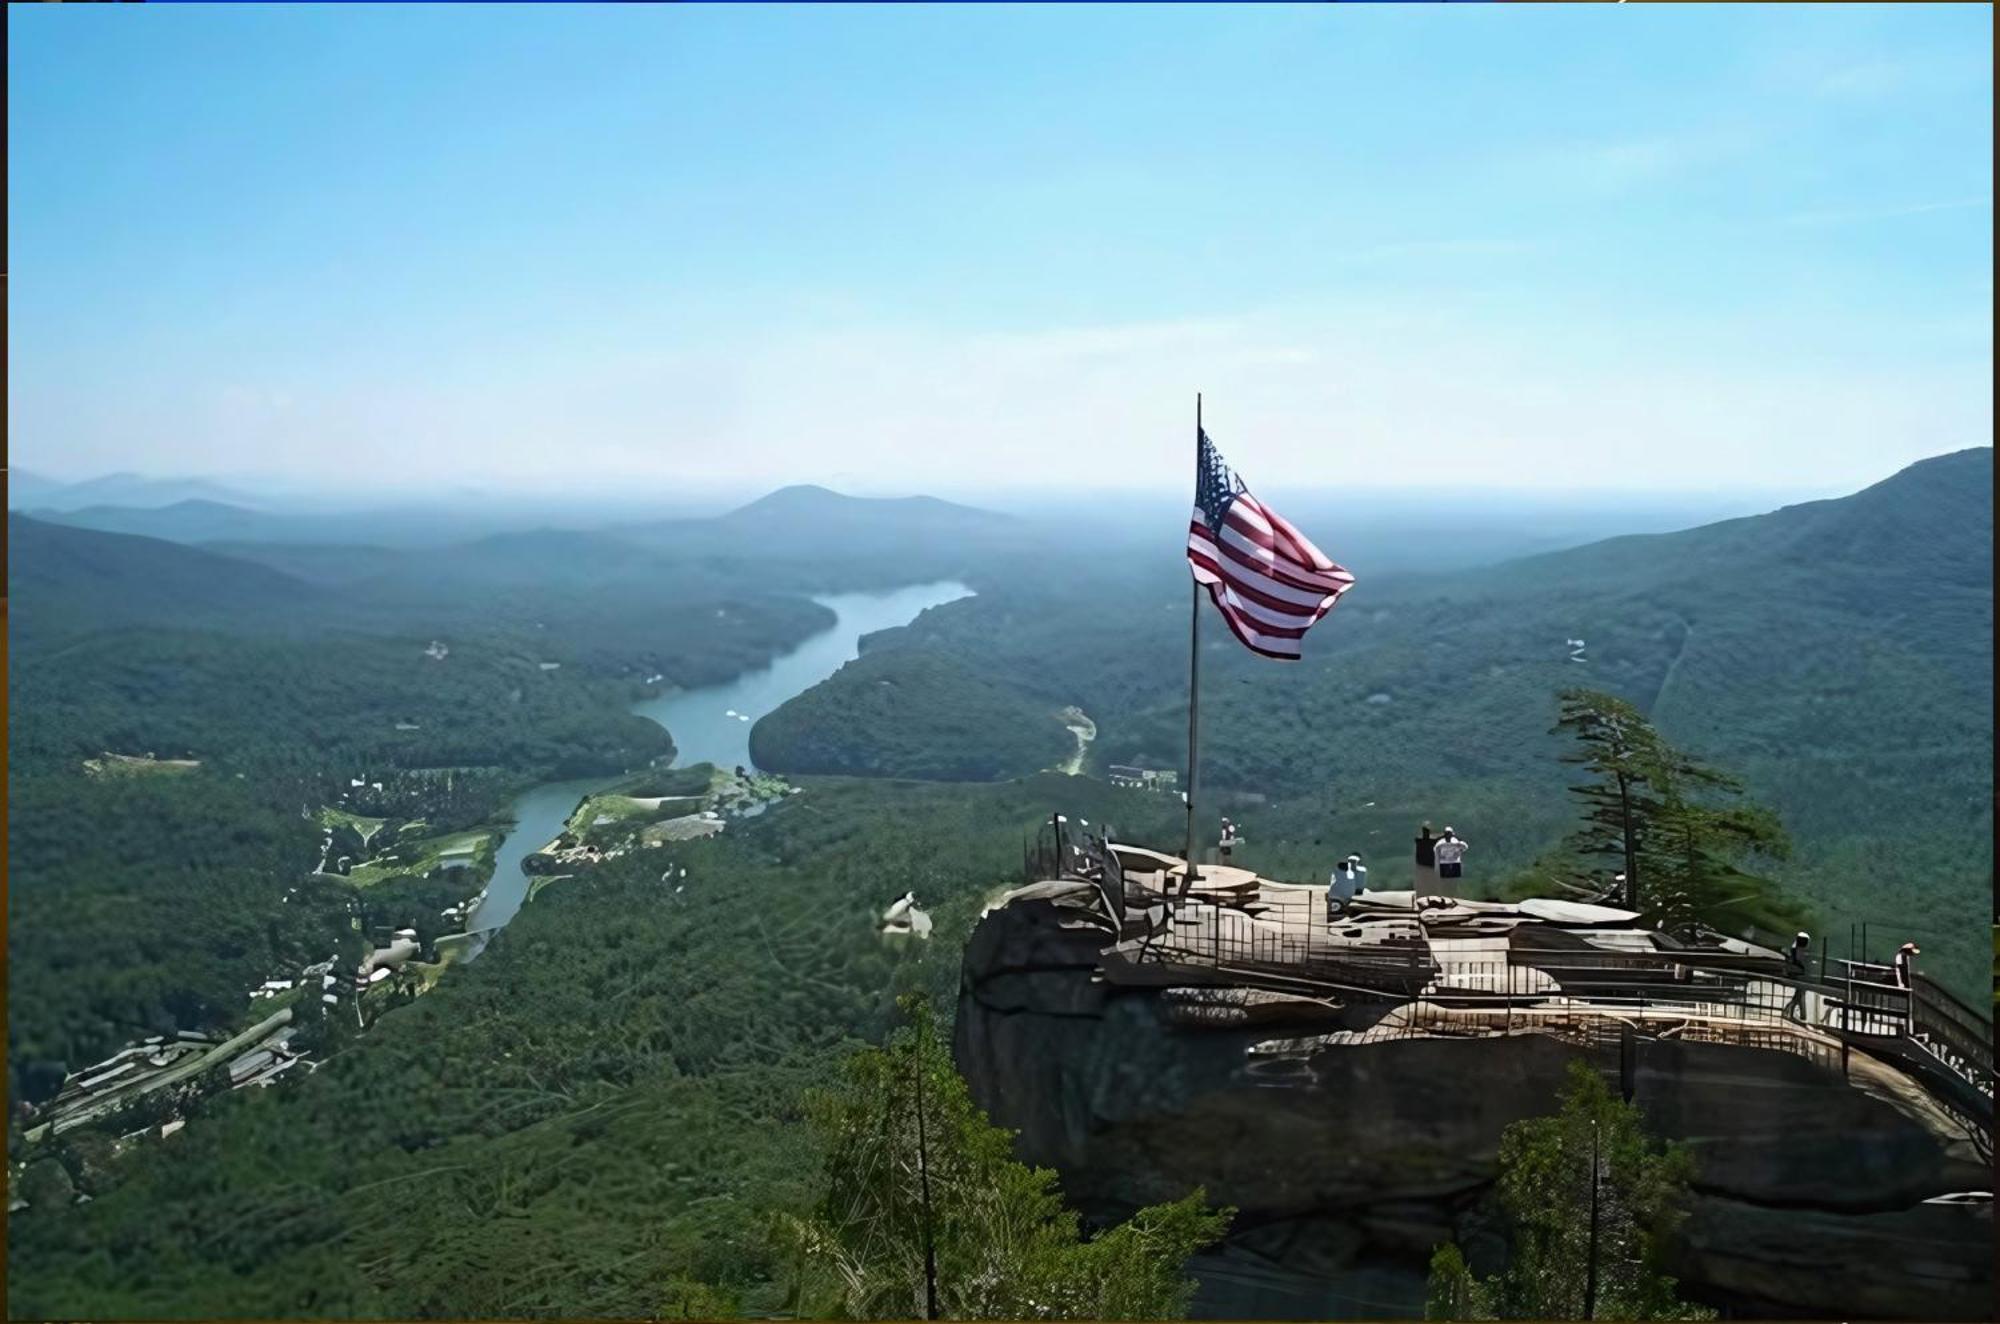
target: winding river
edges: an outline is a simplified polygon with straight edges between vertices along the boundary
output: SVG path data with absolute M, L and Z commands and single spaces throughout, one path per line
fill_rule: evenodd
M 884 591 L 823 595 L 813 599 L 835 612 L 837 623 L 763 666 L 719 685 L 674 692 L 639 702 L 632 710 L 666 727 L 676 744 L 676 763 L 711 762 L 719 767 L 752 766 L 748 737 L 755 720 L 828 677 L 859 655 L 859 638 L 871 632 L 907 624 L 925 609 L 971 595 L 969 587 L 947 580 Z M 469 959 L 520 910 L 529 882 L 521 861 L 559 834 L 570 813 L 584 796 L 622 780 L 622 775 L 541 784 L 518 797 L 509 811 L 516 823 L 501 842 L 487 892 L 466 928 L 479 936 Z

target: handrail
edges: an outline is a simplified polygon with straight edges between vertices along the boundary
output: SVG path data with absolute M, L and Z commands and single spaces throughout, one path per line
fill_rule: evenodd
M 1148 926 L 1143 941 L 1114 941 L 1122 961 L 1209 969 L 1232 984 L 1296 993 L 1302 990 L 1417 1010 L 1419 1018 L 1451 1007 L 1516 1016 L 1618 1019 L 1621 1011 L 1700 1022 L 1708 1035 L 1728 1030 L 1806 1052 L 1791 1040 L 1812 1031 L 1820 1037 L 1807 1056 L 1817 1056 L 1836 1043 L 1844 1069 L 1848 1044 L 1907 1042 L 1916 1050 L 1903 1055 L 1914 1074 L 1941 1073 L 1928 1090 L 1966 1091 L 1989 1100 L 1981 1125 L 1990 1137 L 1994 1074 L 1990 1023 L 1925 975 L 1914 975 L 1910 986 L 1860 977 L 1863 972 L 1893 974 L 1892 967 L 1845 960 L 1839 978 L 1796 973 L 1780 958 L 1697 948 L 1649 951 L 1589 947 L 1505 948 L 1461 959 L 1433 950 L 1419 912 L 1318 915 L 1326 894 L 1316 888 L 1260 892 L 1251 910 L 1214 896 L 1162 897 L 1168 923 Z M 1028 853 L 1031 868 L 1047 863 L 1097 885 L 1100 903 L 1129 923 L 1123 879 L 1112 889 L 1109 843 L 1067 842 L 1059 835 Z M 1353 944 L 1331 938 L 1335 929 L 1372 926 L 1382 935 L 1376 943 Z M 1298 923 L 1298 909 L 1311 908 L 1310 922 Z

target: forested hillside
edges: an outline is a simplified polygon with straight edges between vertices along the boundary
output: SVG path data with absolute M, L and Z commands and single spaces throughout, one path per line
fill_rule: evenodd
M 643 766 L 673 753 L 669 735 L 626 709 L 640 693 L 731 677 L 831 623 L 831 612 L 803 597 L 764 593 L 727 574 L 671 575 L 654 555 L 624 549 L 644 563 L 594 586 L 575 565 L 509 578 L 537 558 L 475 552 L 439 558 L 450 566 L 485 565 L 480 577 L 412 577 L 387 585 L 313 585 L 251 560 L 147 538 L 64 527 L 10 515 L 9 1079 L 30 1063 L 81 1066 L 136 1035 L 225 1024 L 243 1013 L 245 990 L 273 974 L 325 956 L 349 929 L 344 886 L 302 883 L 318 857 L 316 813 L 358 777 L 435 768 L 473 798 L 464 827 L 501 812 L 511 792 L 539 781 Z
M 949 1014 L 964 936 L 991 895 L 1019 878 L 1022 842 L 1054 805 L 1150 839 L 1170 833 L 1175 816 L 1159 798 L 1054 775 L 984 787 L 810 780 L 802 793 L 722 837 L 672 848 L 689 875 L 679 893 L 661 885 L 657 856 L 626 858 L 547 888 L 485 955 L 287 1088 L 222 1095 L 173 1142 L 143 1146 L 100 1172 L 90 1204 L 14 1218 L 9 1235 L 9 1307 L 13 1316 L 191 1318 L 230 1316 L 645 1317 L 658 1314 L 676 1278 L 718 1287 L 754 1313 L 784 1309 L 791 1263 L 768 1234 L 772 1210 L 802 1210 L 815 1155 L 799 1108 L 805 1089 L 828 1082 L 849 1047 L 881 1037 L 900 991 L 929 991 Z M 881 908 L 910 890 L 938 923 L 929 941 L 883 937 Z
M 814 687 L 758 721 L 751 734 L 751 752 L 759 767 L 787 773 L 886 775 L 936 780 L 982 781 L 1027 774 L 1056 765 L 1072 753 L 1075 741 L 1051 707 L 1033 702 L 1005 680 L 974 669 L 949 656 L 928 652 L 902 656 L 890 651 L 872 651 L 841 669 L 837 684 Z
M 1843 940 L 1850 920 L 1929 941 L 1928 964 L 1970 993 L 1984 977 L 1975 935 L 1991 883 L 1992 450 L 1980 448 L 1926 461 L 1856 495 L 1671 534 L 1624 538 L 1470 572 L 1374 586 L 1367 565 L 1353 565 L 1360 583 L 1309 640 L 1306 661 L 1289 667 L 1249 656 L 1211 619 L 1205 621 L 1202 773 L 1211 811 L 1247 814 L 1248 862 L 1294 876 L 1321 878 L 1336 853 L 1373 854 L 1377 886 L 1408 878 L 1404 838 L 1419 819 L 1451 823 L 1475 842 L 1475 876 L 1490 885 L 1552 849 L 1570 825 L 1554 737 L 1555 693 L 1578 684 L 1611 691 L 1640 705 L 1671 739 L 1748 778 L 1752 793 L 1781 812 L 1800 847 L 1782 877 Z M 918 755 L 898 763 L 872 720 L 880 692 L 910 676 L 909 697 L 927 692 L 920 678 L 946 666 L 978 672 L 990 687 L 980 706 L 1003 712 L 1002 691 L 1039 710 L 1077 704 L 1099 725 L 1091 761 L 1178 768 L 1185 762 L 1186 590 L 1183 569 L 1166 565 L 1110 567 L 991 588 L 873 641 L 866 671 L 853 666 L 786 709 L 789 742 L 846 745 L 890 774 L 934 775 Z M 1018 732 L 998 722 L 963 738 L 960 758 L 1005 764 Z M 953 720 L 942 703 L 930 716 L 899 712 L 903 731 L 940 729 Z M 799 729 L 808 713 L 823 726 L 815 736 Z
M 8 518 L 10 623 L 16 647 L 31 648 L 51 638 L 133 624 L 188 625 L 254 617 L 278 628 L 312 608 L 319 594 L 306 584 L 262 565 L 150 538 L 69 528 L 10 513 Z

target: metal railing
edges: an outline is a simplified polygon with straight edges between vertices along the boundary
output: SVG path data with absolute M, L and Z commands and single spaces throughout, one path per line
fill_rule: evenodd
M 1261 884 L 1252 891 L 1167 895 L 1128 881 L 1108 834 L 1073 834 L 1053 818 L 1024 853 L 1024 874 L 1032 878 L 1066 877 L 1089 882 L 1117 937 L 1106 949 L 1106 973 L 1115 980 L 1122 965 L 1149 984 L 1166 977 L 1380 1005 L 1382 1034 L 1490 1033 L 1532 1027 L 1577 1037 L 1617 1035 L 1641 1026 L 1651 1036 L 1775 1047 L 1846 1069 L 1851 1046 L 1893 1060 L 1991 1143 L 1994 1079 L 1991 1023 L 1924 975 L 1901 987 L 1891 968 L 1845 962 L 1821 978 L 1771 957 L 1694 947 L 1653 952 L 1577 946 L 1497 946 L 1468 949 L 1467 942 L 1500 937 L 1458 924 L 1428 930 L 1422 912 L 1330 910 L 1325 889 Z

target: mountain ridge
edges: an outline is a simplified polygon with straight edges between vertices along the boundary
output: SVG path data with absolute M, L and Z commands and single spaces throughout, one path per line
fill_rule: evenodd
M 267 611 L 286 618 L 325 599 L 324 590 L 253 561 L 147 536 L 79 528 L 9 511 L 8 530 L 10 616 L 16 632 L 35 642 L 54 634 L 136 625 L 204 625 L 233 614 Z

